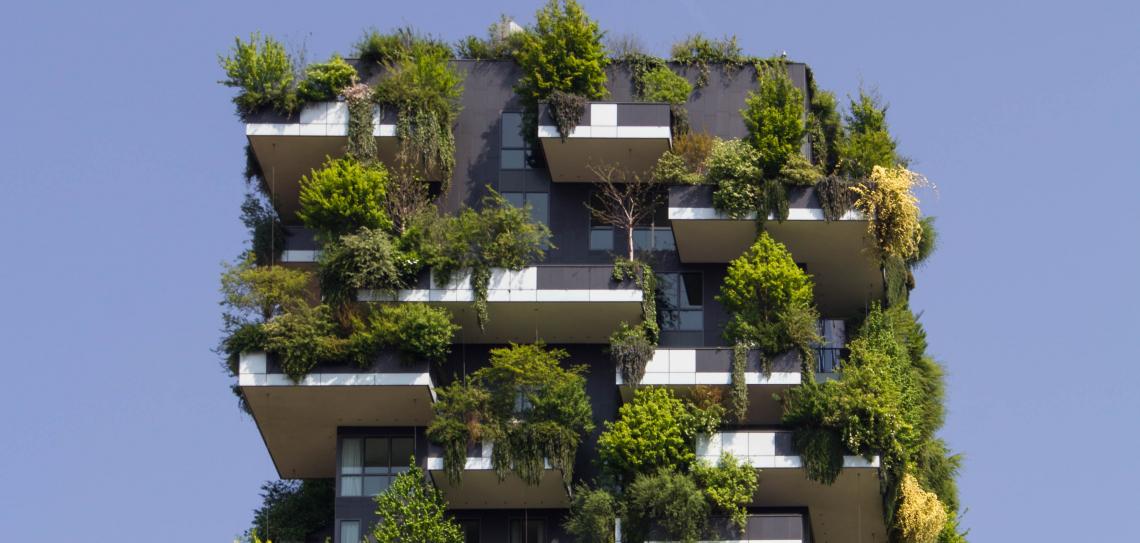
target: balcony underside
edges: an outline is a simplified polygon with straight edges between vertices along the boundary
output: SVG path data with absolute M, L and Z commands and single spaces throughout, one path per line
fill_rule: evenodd
M 569 507 L 570 502 L 569 495 L 563 482 L 561 471 L 553 469 L 545 470 L 538 485 L 528 485 L 515 475 L 510 473 L 502 482 L 489 466 L 489 459 L 479 458 L 468 458 L 468 468 L 477 463 L 479 469 L 465 469 L 460 484 L 452 486 L 443 470 L 441 458 L 428 458 L 428 471 L 435 485 L 445 496 L 449 509 L 516 509 L 529 508 L 564 509 Z
M 878 469 L 867 467 L 845 467 L 834 484 L 827 486 L 808 480 L 803 469 L 772 468 L 760 470 L 758 491 L 753 501 L 753 506 L 784 507 L 806 506 L 810 512 L 812 537 L 815 543 L 848 543 L 854 541 L 866 543 L 884 543 L 888 540 L 883 520 Z
M 600 180 L 590 167 L 618 165 L 632 173 L 644 175 L 651 171 L 662 154 L 670 149 L 671 141 L 666 133 L 665 137 L 610 138 L 600 137 L 571 137 L 564 141 L 559 137 L 545 137 L 541 139 L 552 180 L 556 182 L 595 182 Z

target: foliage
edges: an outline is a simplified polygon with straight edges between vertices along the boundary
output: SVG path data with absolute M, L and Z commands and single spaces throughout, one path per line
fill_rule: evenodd
M 743 534 L 747 524 L 747 505 L 750 504 L 758 486 L 757 472 L 751 465 L 738 461 L 731 453 L 724 451 L 715 466 L 703 461 L 697 462 L 693 467 L 693 475 L 711 504 L 715 507 L 729 514 L 731 520 Z
M 355 83 L 357 76 L 356 69 L 335 53 L 328 62 L 323 63 L 311 64 L 305 67 L 305 77 L 297 87 L 297 95 L 300 100 L 306 102 L 334 101 L 343 90 Z
M 616 165 L 589 165 L 588 168 L 596 178 L 594 198 L 585 204 L 594 219 L 626 233 L 626 259 L 631 260 L 635 259 L 634 232 L 637 226 L 647 223 L 664 200 L 664 194 L 652 176 L 646 176 L 623 169 Z
M 628 527 L 629 541 L 635 543 L 645 541 L 653 524 L 663 529 L 668 540 L 689 543 L 696 543 L 705 527 L 710 507 L 703 494 L 691 476 L 664 468 L 654 473 L 640 473 L 626 491 L 626 505 L 628 521 L 622 528 Z
M 266 539 L 282 543 L 300 543 L 306 541 L 307 536 L 332 525 L 334 514 L 334 481 L 330 479 L 299 480 L 278 480 L 264 483 L 261 488 L 262 505 L 255 510 L 253 524 L 250 530 L 255 534 L 264 534 Z
M 442 362 L 450 352 L 453 335 L 459 330 L 459 326 L 452 324 L 449 310 L 422 303 L 399 303 L 388 305 L 381 305 L 375 308 L 368 317 L 368 330 L 375 336 L 374 340 L 381 345 L 397 349 L 409 359 Z
M 751 349 L 749 344 L 743 341 L 737 341 L 733 346 L 731 373 L 731 387 L 729 397 L 730 412 L 736 422 L 743 422 L 747 414 L 749 403 L 746 371 L 748 355 Z
M 346 154 L 366 165 L 374 163 L 378 158 L 377 144 L 374 134 L 374 124 L 373 105 L 370 99 L 372 93 L 371 88 L 364 84 L 356 84 L 350 86 L 343 91 L 345 96 L 349 114 L 346 150 Z
M 252 323 L 265 323 L 274 317 L 305 303 L 306 289 L 310 280 L 310 273 L 277 266 L 257 266 L 252 254 L 247 254 L 244 259 L 234 264 L 223 264 L 223 272 L 221 276 L 221 288 L 224 324 L 229 327 Z
M 559 363 L 569 355 L 563 349 L 549 349 L 540 344 L 516 345 L 491 350 L 490 364 L 474 372 L 467 383 L 450 385 L 435 404 L 436 416 L 428 430 L 429 438 L 444 446 L 445 470 L 452 481 L 458 482 L 463 461 L 462 450 L 468 442 L 481 438 L 493 442 L 492 466 L 501 480 L 511 471 L 529 485 L 539 484 L 547 460 L 554 469 L 561 469 L 566 485 L 572 481 L 574 456 L 583 437 L 594 429 L 591 406 L 585 391 L 584 366 L 564 368 Z
M 674 183 L 697 184 L 705 182 L 708 174 L 708 161 L 714 147 L 718 140 L 707 133 L 688 133 L 675 138 L 672 149 L 664 153 L 659 159 L 653 172 L 654 179 L 660 182 Z
M 652 102 L 664 102 L 672 104 L 683 104 L 688 101 L 689 96 L 692 91 L 692 86 L 686 78 L 675 73 L 666 66 L 660 66 L 647 71 L 641 81 L 643 90 L 641 95 L 644 100 Z
M 836 221 L 854 207 L 855 194 L 850 190 L 853 184 L 849 179 L 834 175 L 828 175 L 815 184 L 815 190 L 826 221 Z
M 875 167 L 894 168 L 899 162 L 896 150 L 897 143 L 891 138 L 886 121 L 887 106 L 882 104 L 877 94 L 860 89 L 858 99 L 850 99 L 849 112 L 846 117 L 847 125 L 847 134 L 839 146 L 840 168 L 843 173 L 855 179 L 863 179 L 872 175 Z
M 788 204 L 786 190 L 782 182 L 774 178 L 766 180 L 757 165 L 760 160 L 759 151 L 741 140 L 719 140 L 714 143 L 708 162 L 708 180 L 717 186 L 713 196 L 713 204 L 716 209 L 735 219 L 744 219 L 754 215 L 758 221 L 766 220 L 770 214 L 782 222 L 788 215 Z
M 523 32 L 517 31 L 511 32 L 511 25 L 512 21 L 507 15 L 502 15 L 499 21 L 491 25 L 488 29 L 488 36 L 485 40 L 472 35 L 459 41 L 455 47 L 456 53 L 459 58 L 482 60 L 508 60 L 514 58 L 521 45 Z
M 548 100 L 549 111 L 557 126 L 563 142 L 570 135 L 577 126 L 579 121 L 586 111 L 587 101 L 583 96 L 555 90 L 550 93 Z
M 410 27 L 396 29 L 386 35 L 374 28 L 367 30 L 354 46 L 355 54 L 360 61 L 371 64 L 383 64 L 399 61 L 414 55 L 415 51 L 429 51 L 434 55 L 446 57 L 450 56 L 450 47 L 445 43 L 420 34 Z
M 892 307 L 906 303 L 909 297 L 909 292 L 914 286 L 912 273 L 901 258 L 891 256 L 883 259 L 882 263 L 885 280 L 885 293 L 887 306 Z
M 724 333 L 726 340 L 757 347 L 770 358 L 792 348 L 809 349 L 795 340 L 804 340 L 802 316 L 796 313 L 814 313 L 813 287 L 811 277 L 798 267 L 785 246 L 771 238 L 766 232 L 762 232 L 755 243 L 741 256 L 731 262 L 718 299 L 731 316 Z M 814 322 L 810 322 L 811 331 L 807 334 L 809 341 L 814 339 Z
M 681 64 L 696 67 L 699 71 L 696 83 L 697 89 L 706 86 L 709 81 L 709 64 L 718 64 L 730 69 L 737 68 L 748 62 L 737 42 L 736 36 L 729 36 L 719 39 L 709 39 L 700 34 L 695 34 L 687 37 L 683 40 L 674 44 L 671 49 L 672 60 Z
M 263 325 L 266 336 L 266 347 L 268 351 L 278 354 L 285 374 L 295 382 L 300 382 L 315 366 L 328 361 L 335 360 L 343 354 L 344 342 L 335 335 L 336 327 L 330 308 L 324 305 L 313 307 L 301 305 Z
M 937 231 L 934 224 L 936 217 L 929 216 L 921 218 L 920 222 L 922 232 L 918 244 L 916 254 L 906 263 L 910 266 L 913 267 L 926 261 L 933 253 L 937 247 Z
M 281 43 L 271 37 L 253 33 L 247 43 L 237 37 L 228 57 L 219 55 L 219 62 L 226 74 L 227 79 L 220 81 L 223 85 L 240 89 L 239 94 L 232 99 L 240 116 L 244 117 L 269 107 L 280 113 L 289 114 L 296 109 L 297 99 L 294 88 L 294 68 L 292 60 Z
M 238 372 L 241 353 L 248 352 L 260 351 L 265 349 L 267 338 L 262 325 L 255 323 L 246 323 L 228 329 L 225 336 L 221 340 L 219 345 L 214 351 L 225 357 L 225 366 L 230 376 L 237 376 Z M 239 394 L 240 388 L 234 393 L 238 395 L 244 406 L 244 396 Z
M 694 447 L 699 422 L 690 406 L 665 387 L 639 387 L 635 392 L 632 401 L 620 406 L 618 420 L 605 423 L 605 429 L 598 439 L 597 454 L 603 468 L 617 479 L 627 480 L 636 474 L 651 474 L 659 468 L 685 470 L 695 458 Z
M 913 194 L 913 187 L 927 185 L 925 178 L 904 168 L 885 168 L 875 165 L 869 181 L 854 185 L 850 188 L 857 197 L 853 205 L 868 218 L 868 233 L 875 241 L 881 256 L 895 256 L 905 260 L 917 257 L 923 232 L 917 198 Z
M 389 488 L 375 498 L 377 505 L 376 516 L 378 520 L 373 528 L 373 538 L 378 543 L 406 543 L 410 542 L 463 543 L 464 539 L 462 527 L 447 514 L 447 505 L 441 492 L 426 480 L 425 473 L 412 461 L 409 469 L 396 477 Z
M 250 235 L 251 252 L 257 265 L 271 265 L 284 248 L 287 233 L 283 227 L 275 209 L 271 206 L 267 198 L 255 192 L 247 192 L 241 206 L 241 220 L 248 230 Z
M 644 326 L 638 325 L 631 326 L 623 321 L 619 328 L 610 336 L 609 353 L 615 364 L 621 372 L 625 383 L 636 388 L 640 384 L 645 372 L 646 365 L 653 356 L 657 345 L 647 338 Z
M 569 514 L 564 525 L 567 532 L 577 541 L 584 543 L 613 543 L 615 539 L 615 519 L 617 515 L 618 505 L 613 495 L 603 489 L 594 489 L 581 485 L 576 488 L 571 502 Z
M 824 177 L 819 169 L 806 158 L 797 153 L 788 156 L 786 162 L 780 167 L 778 178 L 785 183 L 791 185 L 810 186 L 814 185 Z
M 384 230 L 376 228 L 365 228 L 353 234 L 347 234 L 332 242 L 325 244 L 319 263 L 319 276 L 322 295 L 327 302 L 335 306 L 341 306 L 355 302 L 359 289 L 373 289 L 393 291 L 405 286 L 396 263 L 396 251 L 389 236 Z
M 323 166 L 301 179 L 300 186 L 298 217 L 327 242 L 364 228 L 377 228 L 390 229 L 392 225 L 384 209 L 384 202 L 387 190 L 388 173 L 382 164 L 364 165 L 352 158 L 328 159 Z
M 804 120 L 804 95 L 791 81 L 783 65 L 775 68 L 767 69 L 760 74 L 758 90 L 749 93 L 741 113 L 749 133 L 747 141 L 759 152 L 758 166 L 765 178 L 774 178 L 779 176 L 781 168 L 786 164 L 790 157 L 799 153 L 805 131 Z
M 824 428 L 802 427 L 797 429 L 793 436 L 793 445 L 801 455 L 805 471 L 809 479 L 830 485 L 837 479 L 843 467 L 845 450 L 841 437 L 835 430 Z M 810 409 L 813 416 L 824 416 L 820 410 L 828 408 L 827 395 L 806 393 L 799 397 L 802 402 L 797 408 L 807 413 Z
M 844 129 L 834 93 L 815 89 L 814 80 L 810 80 L 811 98 L 806 130 L 811 140 L 812 162 L 828 175 L 836 173 L 840 160 L 840 146 L 844 136 Z
M 900 489 L 900 498 L 896 517 L 897 525 L 902 535 L 903 540 L 909 543 L 935 543 L 947 522 L 947 514 L 942 504 L 934 493 L 922 489 L 918 482 L 913 475 L 908 473 L 903 476 Z
M 633 259 L 617 259 L 614 265 L 613 279 L 617 281 L 634 280 L 638 287 L 642 289 L 643 294 L 642 305 L 643 327 L 646 339 L 656 347 L 659 337 L 659 325 L 657 321 L 656 296 L 657 282 L 656 276 L 648 264 Z

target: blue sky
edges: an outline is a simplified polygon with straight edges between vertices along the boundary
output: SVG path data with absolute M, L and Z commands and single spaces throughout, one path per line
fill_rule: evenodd
M 347 51 L 366 25 L 388 28 L 410 24 L 449 40 L 483 30 L 504 11 L 527 23 L 538 5 L 534 2 L 200 2 L 184 5 L 27 2 L 9 5 L 0 26 L 3 62 L 0 200 L 0 284 L 5 286 L 0 322 L 0 523 L 6 541 L 44 541 L 78 537 L 93 541 L 227 541 L 247 527 L 261 482 L 275 475 L 253 422 L 239 412 L 211 348 L 220 326 L 216 282 L 220 262 L 236 256 L 246 235 L 237 218 L 243 185 L 242 128 L 235 117 L 215 59 L 237 36 L 258 30 L 306 47 L 312 60 Z M 1119 539 L 1122 521 L 1140 514 L 1135 382 L 1140 225 L 1136 127 L 1140 125 L 1140 44 L 1135 3 L 955 2 L 583 2 L 611 34 L 636 33 L 658 54 L 686 33 L 735 34 L 750 54 L 779 53 L 810 63 L 821 86 L 845 96 L 864 84 L 877 87 L 890 104 L 889 121 L 913 167 L 938 183 L 939 193 L 925 195 L 924 210 L 939 217 L 940 249 L 919 275 L 913 302 L 930 332 L 930 351 L 949 368 L 949 416 L 942 436 L 967 458 L 960 484 L 972 541 L 1085 541 Z

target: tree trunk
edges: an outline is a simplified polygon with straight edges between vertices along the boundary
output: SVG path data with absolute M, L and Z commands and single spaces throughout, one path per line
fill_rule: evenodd
M 634 259 L 634 226 L 630 224 L 627 228 L 627 239 L 628 259 L 633 262 Z

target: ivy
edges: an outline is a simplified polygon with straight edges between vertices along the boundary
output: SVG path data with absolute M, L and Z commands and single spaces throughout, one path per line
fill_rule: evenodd
M 581 96 L 556 90 L 547 97 L 551 115 L 555 121 L 563 142 L 571 134 L 584 114 L 587 106 L 587 100 Z
M 609 353 L 622 375 L 624 382 L 633 387 L 639 386 L 644 375 L 647 364 L 652 358 L 656 349 L 656 344 L 650 341 L 646 334 L 645 326 L 641 325 L 630 326 L 623 321 L 617 330 L 610 336 Z
M 373 539 L 378 543 L 401 543 L 415 541 L 439 543 L 464 543 L 463 528 L 447 514 L 447 505 L 441 492 L 428 481 L 423 471 L 412 461 L 408 469 L 396 477 L 388 488 L 375 498 L 377 506 L 376 513 L 377 521 L 373 528 Z
M 698 73 L 696 88 L 702 88 L 708 84 L 710 75 L 709 64 L 723 65 L 726 69 L 733 70 L 738 69 L 748 62 L 737 42 L 736 35 L 718 39 L 707 38 L 700 34 L 694 34 L 673 45 L 671 51 L 672 60 L 683 65 L 697 67 Z
M 649 265 L 640 261 L 625 259 L 619 259 L 614 262 L 613 279 L 619 282 L 629 280 L 634 280 L 636 285 L 642 289 L 642 311 L 644 334 L 647 340 L 656 347 L 660 331 L 657 316 L 656 298 L 657 284 L 656 276 Z

